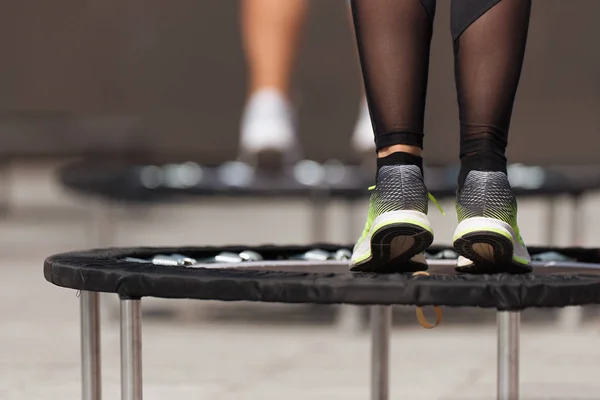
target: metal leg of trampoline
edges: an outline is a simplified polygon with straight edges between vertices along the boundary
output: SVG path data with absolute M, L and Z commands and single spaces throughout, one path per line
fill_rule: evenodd
M 584 317 L 583 314 L 584 309 L 580 306 L 568 306 L 570 307 L 565 307 L 559 310 L 559 325 L 562 330 L 567 331 L 574 331 L 580 328 Z
M 558 323 L 561 329 L 567 331 L 575 331 L 581 327 L 584 317 L 584 308 L 580 306 L 572 306 L 559 309 L 559 319 Z M 581 246 L 583 243 L 581 231 L 583 227 L 583 212 L 581 204 L 581 195 L 574 195 L 572 198 L 572 204 L 573 214 L 571 220 L 571 246 Z M 555 242 L 550 244 L 555 245 Z
M 337 318 L 337 327 L 340 332 L 351 335 L 362 332 L 366 329 L 363 319 L 364 311 L 364 307 L 354 305 L 344 304 L 339 307 Z M 346 224 L 345 228 L 348 233 L 347 243 L 351 243 L 356 240 L 355 233 L 354 202 L 350 199 L 346 204 Z
M 389 388 L 390 334 L 392 322 L 392 306 L 371 306 L 372 337 L 371 384 L 371 400 L 389 400 Z
M 519 396 L 519 346 L 520 324 L 520 312 L 508 311 L 498 311 L 497 316 L 498 338 L 498 350 L 497 383 L 497 400 L 518 400 Z
M 142 337 L 141 326 L 141 300 L 137 299 L 120 299 L 120 326 L 121 348 L 121 400 L 142 400 L 142 365 L 141 352 L 142 348 L 141 341 Z
M 101 400 L 101 359 L 99 298 L 100 294 L 96 292 L 82 291 L 80 294 L 80 312 L 81 334 L 81 357 L 82 379 L 82 400 Z

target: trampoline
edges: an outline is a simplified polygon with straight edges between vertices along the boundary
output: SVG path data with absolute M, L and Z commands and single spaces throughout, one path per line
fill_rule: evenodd
M 456 271 L 454 257 L 441 257 L 448 249 L 433 247 L 428 251 L 429 265 L 428 275 L 351 273 L 347 261 L 325 258 L 320 260 L 297 259 L 316 248 L 323 254 L 335 254 L 340 250 L 347 251 L 348 247 L 322 244 L 310 246 L 267 246 L 249 248 L 244 246 L 212 247 L 103 249 L 59 254 L 48 257 L 44 264 L 44 279 L 56 285 L 81 291 L 82 390 L 84 400 L 97 400 L 101 399 L 99 292 L 116 293 L 120 296 L 121 370 L 122 400 L 142 400 L 141 317 L 140 301 L 144 297 L 180 298 L 207 300 L 326 304 L 350 304 L 370 307 L 372 328 L 371 400 L 389 400 L 389 344 L 393 305 L 496 308 L 498 331 L 497 378 L 497 399 L 502 400 L 517 400 L 519 396 L 519 344 L 520 312 L 525 309 L 600 304 L 600 250 L 580 248 L 530 248 L 533 260 L 544 260 L 543 255 L 560 254 L 560 258 L 545 257 L 546 261 L 532 261 L 533 273 L 520 275 L 498 274 L 463 274 Z M 240 254 L 244 252 L 261 255 L 254 261 L 239 261 L 234 257 L 225 262 L 218 254 Z M 157 265 L 152 260 L 169 254 L 181 261 L 170 265 Z

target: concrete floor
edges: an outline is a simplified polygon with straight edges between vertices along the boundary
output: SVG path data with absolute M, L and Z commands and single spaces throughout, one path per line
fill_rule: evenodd
M 336 313 L 330 308 L 309 308 L 300 306 L 158 301 L 169 309 L 184 310 L 178 314 L 145 319 L 143 331 L 144 399 L 296 399 L 367 399 L 369 394 L 369 333 L 343 334 L 335 326 Z M 54 287 L 42 279 L 42 259 L 57 252 L 90 247 L 98 243 L 92 232 L 90 203 L 63 191 L 51 178 L 52 166 L 21 165 L 13 167 L 10 196 L 12 212 L 0 222 L 0 258 L 3 274 L 0 283 L 0 355 L 0 398 L 12 400 L 79 399 L 80 395 L 78 298 L 75 291 Z M 444 323 L 433 331 L 419 328 L 411 308 L 398 308 L 392 340 L 392 399 L 431 400 L 482 400 L 495 398 L 496 337 L 493 312 L 477 310 L 461 311 L 446 309 Z M 255 201 L 243 205 L 231 200 L 143 210 L 117 209 L 116 224 L 111 240 L 119 245 L 310 243 L 309 208 L 302 202 Z M 600 328 L 593 309 L 581 328 L 571 331 L 557 330 L 552 312 L 527 312 L 523 317 L 522 337 L 521 388 L 523 400 L 567 400 L 600 399 Z M 104 399 L 119 399 L 119 348 L 118 325 L 108 307 L 103 326 Z M 544 243 L 546 204 L 534 200 L 521 203 L 520 216 L 525 237 L 533 244 Z M 354 229 L 344 228 L 344 211 L 334 204 L 327 211 L 329 241 L 346 243 L 360 228 L 360 221 Z M 600 203 L 598 194 L 585 200 L 584 244 L 600 243 L 600 222 L 593 210 Z M 446 243 L 454 223 L 451 203 L 444 205 L 450 215 L 443 217 L 433 210 L 432 219 L 438 230 L 438 243 Z M 557 210 L 559 224 L 570 216 L 566 202 Z M 568 241 L 569 234 L 560 229 L 558 244 Z M 281 219 L 289 228 L 281 229 Z M 357 216 L 365 211 L 357 207 Z M 152 302 L 144 302 L 148 311 Z

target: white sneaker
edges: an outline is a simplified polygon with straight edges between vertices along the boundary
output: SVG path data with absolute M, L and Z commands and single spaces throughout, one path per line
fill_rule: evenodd
M 374 133 L 372 127 L 370 116 L 366 99 L 363 98 L 361 102 L 359 113 L 351 141 L 353 147 L 356 153 L 360 154 L 364 154 L 366 153 L 372 155 L 375 151 Z
M 263 89 L 253 94 L 248 101 L 243 112 L 241 121 L 240 154 L 243 158 L 251 158 L 253 162 L 260 163 L 261 154 L 269 155 L 265 159 L 281 158 L 276 162 L 282 162 L 298 149 L 294 114 L 292 106 L 282 93 L 274 89 Z

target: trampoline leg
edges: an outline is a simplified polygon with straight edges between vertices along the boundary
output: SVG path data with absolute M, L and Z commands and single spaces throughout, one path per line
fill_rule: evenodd
M 80 296 L 81 348 L 82 382 L 82 400 L 101 400 L 101 370 L 100 329 L 99 292 L 81 291 Z
M 389 400 L 389 361 L 390 339 L 390 334 L 392 322 L 392 306 L 371 306 L 372 339 L 371 382 L 371 400 Z
M 142 400 L 142 371 L 141 348 L 141 300 L 137 299 L 120 299 L 120 310 L 121 314 L 120 319 L 121 355 L 121 400 Z
M 520 312 L 506 311 L 499 311 L 497 314 L 498 336 L 498 344 L 497 395 L 497 400 L 518 400 L 519 396 L 519 345 L 520 323 Z
M 92 219 L 91 223 L 92 241 L 94 247 L 108 247 L 113 246 L 115 229 L 114 224 L 113 207 L 110 201 L 97 200 L 92 205 Z
M 572 306 L 559 309 L 559 319 L 558 323 L 561 329 L 568 331 L 574 331 L 580 328 L 584 319 L 584 308 L 581 306 Z M 584 225 L 584 217 L 583 209 L 581 205 L 581 195 L 574 195 L 572 201 L 573 207 L 573 212 L 571 230 L 571 246 L 579 246 L 583 245 L 583 238 L 581 232 Z
M 363 330 L 364 326 L 362 318 L 363 314 L 363 307 L 357 306 L 344 304 L 339 307 L 337 319 L 337 327 L 342 334 L 351 335 L 357 334 Z
M 563 308 L 559 312 L 559 324 L 562 330 L 567 331 L 574 331 L 580 328 L 582 324 L 583 318 L 583 313 L 584 309 L 580 306 L 571 306 Z
M 337 322 L 337 328 L 344 334 L 354 335 L 363 331 L 366 327 L 363 320 L 364 307 L 360 306 L 346 304 L 342 304 L 339 308 Z M 348 200 L 345 205 L 346 213 L 346 225 L 345 229 L 349 236 L 346 241 L 351 244 L 356 239 L 355 234 L 355 216 L 354 203 L 352 200 Z

